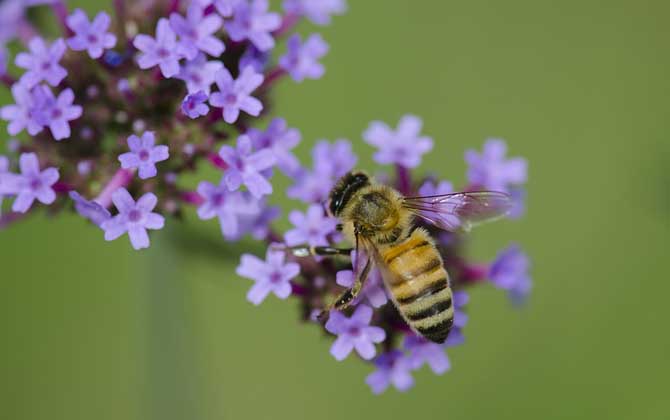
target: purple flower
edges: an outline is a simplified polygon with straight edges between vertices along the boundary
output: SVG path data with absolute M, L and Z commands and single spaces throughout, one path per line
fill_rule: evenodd
M 187 62 L 181 66 L 180 71 L 176 78 L 183 80 L 186 84 L 188 93 L 192 94 L 201 91 L 208 95 L 211 93 L 211 86 L 214 82 L 216 73 L 225 67 L 220 61 L 207 61 L 204 55 L 200 54 L 193 60 Z
M 384 330 L 378 327 L 369 325 L 374 311 L 368 306 L 359 304 L 352 316 L 348 318 L 339 311 L 331 311 L 330 315 L 325 327 L 330 333 L 339 336 L 331 347 L 330 352 L 337 361 L 344 360 L 354 348 L 361 357 L 366 360 L 372 359 L 376 353 L 374 343 L 380 343 L 385 339 L 386 335 Z
M 243 135 L 238 138 L 236 148 L 226 145 L 222 146 L 219 152 L 219 155 L 227 165 L 224 178 L 227 186 L 231 191 L 239 189 L 241 185 L 245 185 L 251 194 L 256 198 L 260 198 L 264 195 L 272 193 L 272 186 L 262 172 L 271 167 L 275 164 L 276 160 L 271 151 L 266 149 L 253 152 L 251 139 L 247 135 Z
M 85 12 L 80 9 L 76 9 L 71 15 L 67 17 L 67 25 L 74 31 L 75 35 L 67 40 L 67 44 L 72 50 L 79 51 L 87 50 L 90 57 L 96 59 L 101 57 L 105 49 L 109 49 L 115 46 L 116 42 L 116 36 L 108 32 L 110 24 L 110 16 L 104 12 L 99 12 L 91 23 L 88 18 Z
M 240 230 L 240 223 L 239 219 L 243 216 L 257 214 L 259 210 L 257 202 L 239 191 L 232 192 L 228 190 L 223 180 L 218 186 L 206 181 L 200 182 L 197 189 L 198 194 L 204 199 L 203 203 L 198 207 L 197 213 L 199 218 L 203 220 L 208 220 L 218 216 L 222 233 L 225 238 L 238 238 Z
M 82 114 L 82 107 L 78 105 L 73 105 L 74 95 L 72 89 L 68 88 L 62 91 L 56 98 L 48 87 L 44 86 L 39 86 L 35 89 L 43 88 L 42 90 L 45 96 L 45 106 L 42 113 L 44 120 L 43 125 L 48 126 L 51 133 L 56 141 L 69 138 L 71 134 L 69 122 L 79 118 Z
M 267 238 L 270 231 L 270 226 L 273 221 L 278 218 L 281 212 L 278 207 L 268 206 L 262 201 L 259 202 L 260 211 L 250 216 L 243 215 L 239 220 L 240 226 L 240 232 L 251 234 L 252 237 L 257 240 L 262 240 Z M 239 239 L 240 235 L 236 237 L 234 235 L 231 239 Z
M 194 119 L 208 114 L 209 108 L 206 103 L 205 103 L 208 97 L 203 91 L 199 91 L 196 93 L 187 95 L 183 101 L 181 106 L 182 112 L 190 118 Z
M 470 185 L 497 191 L 507 191 L 510 185 L 516 185 L 525 183 L 527 178 L 527 163 L 525 159 L 517 157 L 517 158 L 505 159 L 507 148 L 505 141 L 501 139 L 488 139 L 485 143 L 481 155 L 474 150 L 468 150 L 465 154 L 465 159 L 468 165 L 467 177 Z
M 104 222 L 111 218 L 110 212 L 97 202 L 93 200 L 89 201 L 85 199 L 76 191 L 71 191 L 69 194 L 70 198 L 74 201 L 75 209 L 80 215 L 94 223 L 95 225 L 99 226 Z
M 157 22 L 156 36 L 155 38 L 142 34 L 137 35 L 133 40 L 133 44 L 141 53 L 137 60 L 138 64 L 141 69 L 147 69 L 158 65 L 164 77 L 169 78 L 175 76 L 179 71 L 179 59 L 183 57 L 182 49 L 178 45 L 175 32 L 170 27 L 169 20 L 162 18 Z
M 251 96 L 252 92 L 261 85 L 264 79 L 262 75 L 256 72 L 251 66 L 243 68 L 237 79 L 233 79 L 229 71 L 225 67 L 216 73 L 215 78 L 219 91 L 214 93 L 210 96 L 210 104 L 215 107 L 223 108 L 223 118 L 227 123 L 231 124 L 237 121 L 240 111 L 244 111 L 253 116 L 258 116 L 263 108 L 262 103 L 257 99 Z
M 155 136 L 153 132 L 149 131 L 142 134 L 141 140 L 137 135 L 130 135 L 127 140 L 130 151 L 119 155 L 118 160 L 120 161 L 122 168 L 126 169 L 137 168 L 141 179 L 151 178 L 157 174 L 157 170 L 155 164 L 168 159 L 169 155 L 168 146 L 164 145 L 155 146 Z
M 297 182 L 286 190 L 287 196 L 291 198 L 300 200 L 307 203 L 323 203 L 328 197 L 334 183 L 333 179 L 316 171 L 311 171 L 304 169 L 300 169 L 292 176 Z
M 353 153 L 351 143 L 345 139 L 338 139 L 331 144 L 326 140 L 322 140 L 317 142 L 312 151 L 313 162 L 313 166 L 316 171 L 322 174 L 330 176 L 335 181 L 353 169 L 358 160 L 357 156 Z
M 294 175 L 300 167 L 299 161 L 291 151 L 300 142 L 301 136 L 299 130 L 293 128 L 289 128 L 285 120 L 281 118 L 275 118 L 270 123 L 265 131 L 253 128 L 250 128 L 247 133 L 251 139 L 254 150 L 270 149 L 276 158 L 276 163 L 279 169 L 288 176 Z
M 528 295 L 532 286 L 531 278 L 529 274 L 530 262 L 528 257 L 517 244 L 512 244 L 498 254 L 489 270 L 489 277 L 492 283 L 498 287 L 507 290 L 510 298 L 514 302 L 522 302 Z
M 367 130 L 363 133 L 364 140 L 369 144 L 378 148 L 373 157 L 375 161 L 381 164 L 396 164 L 408 168 L 414 168 L 420 164 L 422 155 L 431 150 L 433 146 L 433 141 L 430 137 L 420 136 L 422 125 L 421 119 L 412 115 L 406 115 L 401 118 L 396 131 L 391 130 L 385 123 L 377 121 L 372 122 Z
M 255 283 L 249 291 L 247 295 L 247 300 L 255 305 L 259 305 L 267 296 L 271 292 L 281 299 L 286 299 L 291 293 L 292 289 L 290 280 L 298 275 L 300 271 L 300 267 L 297 263 L 291 262 L 285 263 L 285 253 L 282 251 L 274 251 L 269 248 L 266 254 L 266 260 L 264 261 L 253 255 L 249 254 L 242 255 L 240 265 L 236 268 L 236 273 L 241 276 L 253 280 Z
M 15 83 L 11 89 L 15 104 L 5 106 L 0 109 L 0 117 L 4 120 L 10 121 L 8 125 L 7 130 L 10 135 L 15 135 L 26 129 L 31 136 L 38 134 L 43 128 L 43 123 L 42 110 L 45 104 L 44 96 L 41 92 L 43 87 L 39 86 L 31 90 L 20 83 Z
M 418 192 L 419 196 L 432 196 L 449 194 L 454 192 L 453 186 L 451 182 L 447 181 L 441 181 L 437 184 L 430 180 L 428 180 L 419 188 Z
M 259 50 L 251 43 L 245 50 L 244 54 L 240 58 L 238 67 L 240 70 L 246 68 L 244 67 L 250 66 L 258 73 L 264 73 L 265 69 L 270 58 L 270 54 Z
M 523 187 L 519 186 L 510 187 L 507 192 L 511 195 L 512 205 L 507 215 L 508 218 L 513 219 L 518 219 L 524 216 L 526 211 L 525 205 L 527 193 Z
M 223 20 L 217 14 L 210 14 L 205 17 L 203 8 L 196 4 L 191 4 L 188 9 L 186 18 L 177 13 L 170 14 L 170 24 L 175 33 L 179 35 L 180 39 L 179 43 L 186 58 L 192 60 L 198 55 L 198 51 L 202 51 L 212 56 L 217 57 L 221 55 L 225 49 L 224 43 L 213 35 L 223 26 Z
M 375 394 L 382 394 L 391 384 L 399 391 L 404 392 L 410 389 L 414 385 L 414 381 L 411 375 L 413 369 L 409 360 L 398 350 L 393 350 L 379 356 L 374 362 L 377 370 L 366 377 L 366 382 Z
M 225 27 L 232 40 L 238 42 L 248 39 L 261 51 L 267 51 L 273 48 L 275 44 L 274 38 L 272 37 L 271 32 L 279 28 L 281 24 L 281 18 L 278 13 L 268 12 L 268 0 L 251 0 L 238 2 L 235 6 L 233 20 L 225 23 Z
M 28 45 L 30 53 L 24 52 L 17 54 L 15 61 L 16 65 L 27 70 L 25 74 L 21 77 L 21 83 L 25 84 L 28 88 L 32 87 L 44 80 L 53 86 L 57 86 L 67 75 L 67 71 L 58 64 L 66 50 L 66 43 L 60 38 L 55 41 L 48 47 L 41 37 L 33 37 Z
M 446 346 L 454 346 L 462 344 L 464 341 L 464 336 L 462 332 L 463 327 L 467 324 L 468 318 L 467 314 L 462 310 L 469 300 L 469 295 L 463 291 L 453 291 L 452 301 L 454 306 L 454 323 L 445 343 Z
M 335 232 L 338 220 L 325 216 L 322 206 L 314 204 L 310 206 L 305 213 L 295 210 L 290 212 L 288 218 L 295 228 L 286 232 L 284 236 L 285 241 L 288 246 L 293 246 L 305 244 L 312 246 L 326 246 L 329 242 L 327 236 Z
M 450 369 L 450 362 L 446 354 L 444 345 L 437 344 L 415 335 L 409 335 L 405 338 L 404 347 L 409 351 L 408 360 L 413 369 L 418 369 L 427 363 L 431 369 L 435 374 L 440 375 L 444 373 Z
M 313 79 L 318 79 L 322 77 L 325 71 L 324 66 L 317 61 L 328 52 L 329 47 L 319 34 L 312 34 L 303 45 L 299 34 L 293 34 L 287 41 L 287 54 L 281 57 L 279 61 L 279 65 L 288 72 L 296 82 L 300 82 L 306 78 Z
M 2 213 L 2 203 L 5 196 L 10 194 L 3 194 L 3 175 L 8 173 L 9 171 L 9 160 L 6 156 L 0 155 L 0 216 Z
M 13 212 L 26 213 L 32 205 L 35 199 L 44 204 L 48 205 L 53 203 L 56 198 L 56 194 L 52 187 L 59 178 L 59 171 L 55 168 L 51 167 L 41 171 L 37 155 L 33 153 L 24 153 L 20 155 L 19 166 L 21 174 L 4 173 L 0 174 L 0 194 L 7 195 L 17 195 L 12 207 Z
M 331 21 L 331 15 L 340 15 L 346 12 L 347 8 L 346 0 L 285 0 L 283 4 L 284 10 L 288 13 L 300 15 L 304 15 L 306 17 L 313 23 L 319 25 L 328 25 Z
M 147 229 L 157 230 L 163 228 L 164 224 L 164 217 L 159 214 L 152 212 L 157 203 L 157 197 L 152 193 L 146 193 L 136 202 L 125 188 L 119 188 L 112 195 L 112 200 L 119 213 L 110 219 L 103 222 L 100 227 L 105 231 L 105 240 L 110 241 L 115 240 L 127 232 L 134 249 L 138 250 L 144 248 L 148 248 L 150 244 Z
M 213 3 L 216 9 L 222 17 L 230 17 L 233 15 L 235 7 L 243 0 L 214 0 Z

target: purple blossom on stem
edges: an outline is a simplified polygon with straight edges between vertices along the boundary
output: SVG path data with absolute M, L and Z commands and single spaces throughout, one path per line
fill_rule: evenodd
M 300 167 L 299 161 L 291 151 L 300 142 L 301 138 L 300 131 L 294 128 L 289 128 L 285 120 L 281 118 L 275 118 L 270 123 L 265 131 L 253 128 L 248 129 L 247 134 L 251 139 L 254 150 L 270 149 L 275 156 L 277 166 L 282 172 L 288 176 L 293 176 Z
M 305 78 L 314 79 L 318 79 L 322 77 L 325 71 L 324 67 L 318 60 L 327 54 L 329 47 L 328 45 L 319 34 L 312 34 L 303 44 L 299 34 L 295 34 L 287 39 L 287 54 L 283 56 L 279 59 L 279 65 L 289 73 L 296 82 L 302 82 Z
M 207 220 L 218 217 L 222 233 L 225 238 L 237 238 L 240 231 L 240 218 L 244 216 L 253 215 L 258 213 L 258 203 L 254 200 L 247 197 L 241 192 L 237 191 L 233 192 L 229 191 L 223 180 L 218 186 L 206 181 L 200 182 L 197 189 L 198 194 L 204 199 L 198 208 L 197 213 L 199 218 L 203 220 Z
M 39 85 L 36 89 L 42 88 L 44 94 L 46 105 L 42 113 L 44 120 L 43 125 L 48 126 L 51 133 L 56 141 L 69 138 L 71 135 L 71 131 L 69 121 L 77 119 L 81 116 L 83 110 L 81 106 L 73 104 L 74 96 L 72 89 L 68 88 L 62 91 L 56 98 L 48 87 Z
M 281 18 L 278 13 L 268 12 L 269 5 L 267 0 L 251 0 L 238 2 L 234 9 L 233 20 L 225 23 L 225 26 L 231 39 L 238 42 L 248 39 L 261 51 L 267 51 L 273 48 L 275 44 L 274 37 L 270 34 L 281 26 Z
M 241 2 L 246 0 L 214 0 L 213 3 L 216 9 L 221 16 L 225 17 L 229 17 L 233 16 L 234 10 L 237 5 Z
M 337 139 L 332 144 L 325 140 L 318 141 L 313 149 L 312 154 L 314 164 L 313 167 L 322 174 L 326 174 L 335 181 L 354 168 L 358 160 L 357 156 L 353 153 L 351 142 L 345 139 Z
M 240 111 L 244 111 L 253 116 L 258 116 L 263 108 L 263 104 L 257 99 L 251 96 L 251 93 L 261 85 L 263 81 L 263 76 L 255 71 L 251 66 L 243 68 L 237 79 L 233 79 L 229 71 L 225 67 L 216 73 L 215 78 L 219 91 L 213 93 L 210 97 L 210 104 L 215 107 L 223 108 L 223 118 L 225 122 L 231 124 L 237 121 Z
M 214 82 L 216 73 L 225 67 L 220 61 L 208 61 L 204 55 L 200 54 L 194 59 L 181 66 L 180 71 L 176 78 L 183 80 L 186 84 L 188 93 L 193 94 L 202 91 L 208 96 L 211 91 L 211 86 Z
M 406 168 L 415 168 L 420 164 L 422 155 L 430 151 L 433 146 L 433 141 L 430 137 L 420 136 L 422 125 L 421 119 L 412 115 L 406 115 L 401 118 L 395 132 L 385 123 L 378 121 L 373 121 L 363 135 L 364 140 L 369 144 L 378 148 L 373 157 L 376 162 L 382 164 L 396 164 Z
M 404 347 L 408 350 L 409 354 L 407 357 L 409 362 L 413 369 L 421 368 L 424 364 L 428 364 L 431 369 L 435 374 L 440 375 L 444 373 L 450 369 L 450 362 L 446 354 L 444 345 L 437 344 L 415 335 L 410 335 L 405 338 Z
M 198 55 L 198 51 L 202 51 L 212 56 L 217 57 L 221 55 L 225 49 L 224 43 L 213 35 L 223 26 L 223 19 L 215 14 L 210 14 L 205 16 L 203 8 L 196 4 L 192 4 L 188 7 L 186 18 L 177 13 L 170 14 L 170 24 L 175 33 L 180 37 L 179 43 L 186 58 L 192 60 Z
M 312 246 L 324 246 L 329 245 L 328 236 L 335 232 L 337 224 L 336 218 L 327 217 L 324 213 L 322 206 L 314 204 L 310 206 L 305 213 L 295 210 L 289 212 L 288 220 L 296 227 L 286 232 L 284 236 L 285 241 L 288 246 L 293 246 L 305 244 Z
M 465 154 L 465 159 L 468 165 L 467 178 L 471 185 L 496 191 L 507 191 L 511 185 L 516 185 L 525 183 L 527 178 L 527 163 L 525 159 L 518 157 L 516 158 L 506 159 L 507 146 L 504 140 L 500 139 L 488 139 L 485 143 L 481 155 L 474 150 L 468 150 Z
M 208 98 L 206 93 L 202 91 L 198 91 L 197 93 L 187 95 L 183 100 L 181 108 L 182 112 L 190 118 L 194 119 L 208 114 L 209 108 L 207 104 L 205 103 Z
M 110 16 L 104 12 L 99 12 L 91 23 L 85 12 L 80 9 L 76 9 L 71 15 L 67 17 L 67 26 L 74 31 L 75 35 L 67 40 L 67 44 L 72 50 L 79 51 L 87 51 L 90 57 L 95 59 L 100 58 L 103 54 L 104 50 L 114 47 L 116 43 L 116 36 L 108 32 L 110 24 Z
M 331 347 L 330 352 L 337 361 L 343 360 L 355 349 L 361 358 L 368 360 L 372 359 L 376 355 L 375 343 L 380 343 L 385 339 L 386 335 L 384 329 L 374 326 L 370 326 L 370 322 L 374 311 L 368 306 L 359 304 L 352 316 L 348 318 L 339 311 L 331 311 L 329 318 L 325 326 L 326 330 L 338 337 Z
M 12 207 L 13 212 L 23 213 L 27 212 L 30 208 L 35 200 L 47 205 L 52 204 L 56 198 L 56 193 L 52 187 L 59 178 L 59 171 L 55 168 L 51 167 L 41 171 L 37 155 L 33 153 L 22 153 L 19 159 L 20 174 L 4 173 L 0 174 L 0 194 L 7 195 L 17 195 Z
M 43 130 L 43 119 L 42 115 L 44 106 L 46 101 L 45 96 L 42 92 L 42 87 L 38 86 L 32 90 L 20 83 L 15 83 L 11 89 L 15 104 L 3 106 L 0 110 L 0 117 L 4 120 L 9 121 L 7 130 L 10 135 L 15 135 L 26 129 L 30 135 L 34 136 Z
M 333 181 L 327 177 L 315 170 L 311 171 L 304 169 L 300 169 L 292 176 L 297 182 L 287 189 L 287 196 L 291 198 L 300 200 L 307 203 L 321 203 L 326 200 L 333 185 Z
M 89 201 L 85 199 L 76 191 L 70 191 L 69 196 L 73 200 L 75 208 L 78 214 L 94 223 L 95 225 L 99 226 L 104 222 L 111 218 L 110 212 L 99 204 L 99 203 L 93 200 Z
M 279 217 L 281 212 L 278 207 L 270 206 L 261 201 L 259 203 L 260 211 L 252 215 L 242 215 L 239 220 L 241 233 L 249 233 L 254 239 L 259 240 L 267 239 L 270 232 L 270 226 L 273 221 Z M 232 240 L 239 239 L 240 235 L 231 237 Z
M 258 50 L 252 43 L 246 49 L 244 53 L 241 57 L 239 61 L 239 70 L 243 69 L 248 66 L 250 66 L 258 73 L 264 73 L 265 69 L 270 58 L 270 53 Z
M 17 66 L 27 70 L 21 78 L 21 82 L 29 88 L 34 86 L 43 80 L 56 87 L 67 75 L 67 71 L 63 67 L 58 64 L 66 50 L 66 45 L 63 39 L 58 39 L 48 46 L 41 37 L 35 37 L 28 43 L 29 52 L 22 52 L 17 55 L 15 61 Z
M 300 15 L 303 15 L 313 23 L 319 25 L 328 25 L 331 21 L 331 15 L 340 15 L 345 13 L 347 9 L 347 4 L 345 0 L 285 0 L 283 4 L 284 10 L 288 13 Z
M 249 291 L 247 295 L 247 300 L 255 305 L 259 305 L 267 296 L 271 292 L 281 299 L 286 299 L 290 295 L 292 290 L 290 280 L 297 276 L 300 271 L 300 267 L 297 263 L 291 262 L 285 263 L 285 252 L 268 249 L 266 255 L 266 260 L 264 261 L 253 255 L 249 254 L 242 255 L 240 264 L 237 268 L 236 273 L 241 276 L 253 280 L 255 283 Z
M 179 71 L 179 61 L 183 56 L 182 51 L 177 42 L 176 34 L 170 27 L 169 21 L 165 18 L 160 18 L 157 25 L 155 38 L 142 34 L 137 35 L 133 40 L 133 44 L 141 53 L 137 60 L 138 64 L 141 69 L 148 69 L 158 65 L 164 77 L 169 78 L 175 76 Z
M 507 290 L 510 298 L 514 302 L 522 302 L 530 292 L 532 285 L 531 279 L 529 274 L 530 262 L 528 257 L 517 244 L 512 244 L 498 254 L 491 266 L 489 272 L 490 281 L 497 287 Z
M 152 212 L 157 203 L 157 198 L 155 194 L 151 193 L 147 193 L 140 197 L 136 202 L 125 188 L 119 188 L 112 195 L 112 200 L 119 213 L 115 216 L 103 222 L 100 227 L 105 231 L 105 240 L 110 241 L 115 240 L 127 232 L 133 248 L 137 250 L 149 247 L 150 243 L 147 229 L 157 230 L 163 228 L 164 224 L 164 217 L 159 214 Z
M 247 135 L 243 135 L 238 138 L 236 148 L 226 145 L 222 146 L 219 152 L 219 156 L 228 166 L 224 176 L 225 182 L 228 188 L 233 191 L 239 189 L 241 185 L 245 185 L 251 194 L 256 198 L 260 198 L 264 195 L 270 194 L 273 190 L 272 185 L 266 178 L 263 172 L 271 167 L 276 163 L 276 159 L 271 150 L 266 149 L 253 152 L 252 140 Z
M 140 179 L 147 179 L 153 177 L 158 173 L 155 164 L 168 159 L 169 155 L 168 146 L 164 145 L 155 145 L 155 136 L 153 132 L 149 131 L 142 134 L 141 138 L 135 135 L 128 136 L 127 142 L 131 152 L 120 154 L 118 158 L 123 169 L 133 169 L 137 167 Z
M 366 377 L 366 382 L 374 394 L 382 394 L 391 384 L 399 391 L 404 392 L 410 389 L 414 385 L 414 381 L 411 375 L 412 367 L 410 362 L 400 350 L 393 350 L 379 356 L 374 362 L 377 370 Z

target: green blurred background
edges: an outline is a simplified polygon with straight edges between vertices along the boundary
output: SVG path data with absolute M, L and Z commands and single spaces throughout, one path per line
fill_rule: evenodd
M 326 59 L 327 75 L 321 82 L 281 83 L 275 111 L 304 133 L 300 154 L 306 158 L 315 139 L 349 137 L 362 157 L 361 166 L 372 169 L 370 148 L 361 141 L 361 133 L 373 118 L 394 124 L 408 111 L 424 117 L 426 133 L 435 138 L 435 149 L 420 168 L 461 184 L 464 180 L 463 150 L 480 146 L 487 136 L 507 138 L 512 153 L 529 159 L 528 214 L 522 221 L 498 223 L 473 232 L 471 252 L 475 258 L 488 259 L 511 241 L 518 241 L 532 257 L 534 289 L 527 307 L 513 309 L 501 291 L 482 286 L 472 293 L 466 345 L 449 350 L 453 370 L 438 378 L 425 368 L 415 375 L 416 387 L 404 395 L 391 390 L 380 396 L 372 395 L 363 381 L 372 368 L 354 358 L 338 363 L 328 353 L 329 342 L 316 328 L 297 324 L 297 305 L 272 298 L 255 308 L 244 299 L 251 282 L 237 277 L 233 270 L 240 252 L 263 252 L 252 242 L 224 245 L 215 222 L 173 226 L 152 236 L 152 249 L 134 253 L 126 239 L 106 243 L 100 232 L 73 215 L 47 220 L 43 213 L 0 233 L 0 305 L 3 340 L 0 350 L 0 417 L 8 419 L 338 419 L 342 418 L 555 419 L 669 419 L 670 341 L 666 319 L 670 284 L 667 273 L 670 196 L 668 168 L 670 121 L 668 110 L 670 62 L 668 51 L 670 6 L 664 1 L 427 1 L 349 0 L 350 11 L 325 29 L 304 25 L 304 31 L 320 30 L 332 47 Z M 96 4 L 80 0 L 71 3 L 95 11 Z M 208 239 L 196 243 L 194 230 Z

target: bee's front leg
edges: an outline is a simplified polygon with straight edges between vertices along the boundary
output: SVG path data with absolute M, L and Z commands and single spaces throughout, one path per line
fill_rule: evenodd
M 352 287 L 346 290 L 331 304 L 316 317 L 320 321 L 324 321 L 331 310 L 336 310 L 340 311 L 348 307 L 359 294 L 369 275 L 372 266 L 371 259 L 368 258 L 364 267 L 360 273 L 356 276 Z

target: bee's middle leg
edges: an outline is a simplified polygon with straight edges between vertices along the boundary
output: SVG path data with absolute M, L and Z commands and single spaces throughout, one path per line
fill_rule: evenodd
M 288 251 L 293 255 L 298 257 L 317 256 L 334 256 L 336 255 L 349 256 L 354 248 L 338 248 L 326 246 L 319 246 L 315 247 L 307 246 L 297 246 L 288 248 Z

